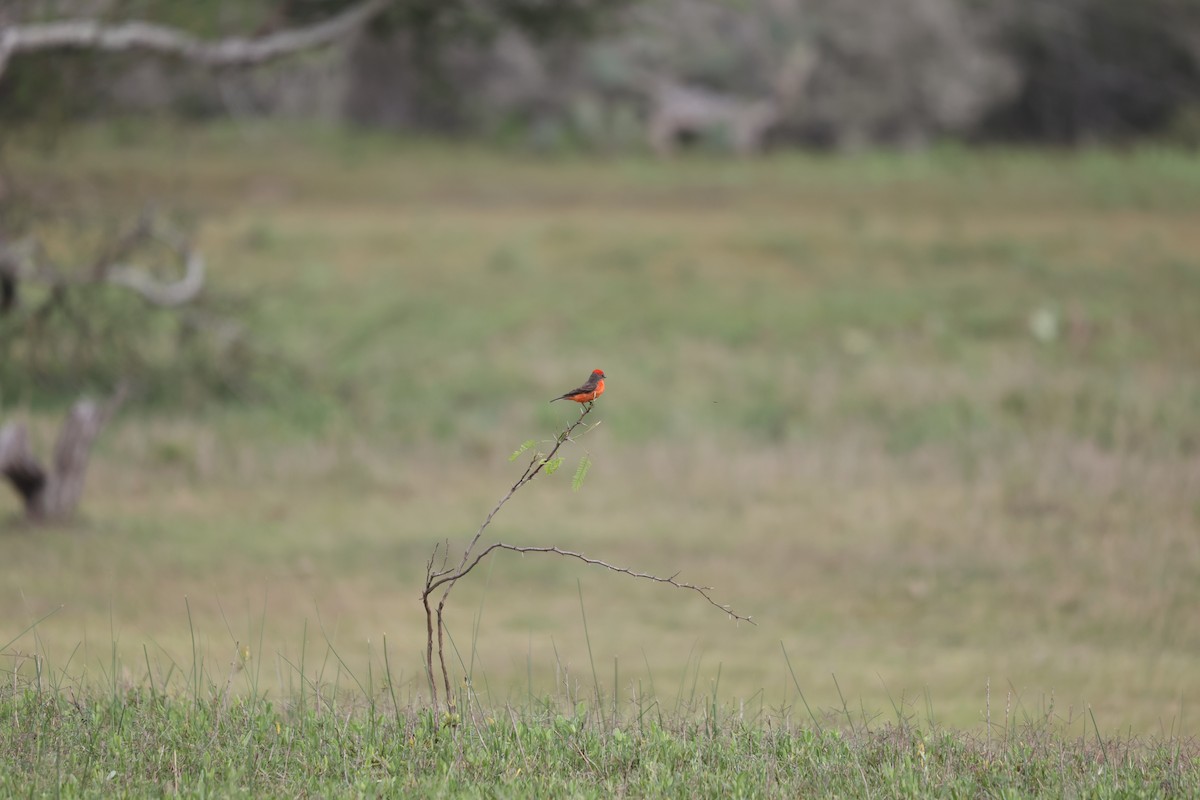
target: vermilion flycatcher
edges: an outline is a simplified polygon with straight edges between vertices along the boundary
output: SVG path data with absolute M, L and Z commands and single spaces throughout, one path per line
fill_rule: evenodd
M 578 403 L 590 403 L 600 396 L 605 390 L 605 373 L 599 369 L 594 369 L 586 383 L 550 401 L 551 402 L 565 399 L 574 401 Z

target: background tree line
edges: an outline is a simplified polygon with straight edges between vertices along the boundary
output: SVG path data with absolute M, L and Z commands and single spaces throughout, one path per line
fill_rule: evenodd
M 509 138 L 536 145 L 641 146 L 657 80 L 670 80 L 729 97 L 752 99 L 771 96 L 789 52 L 801 46 L 814 56 L 810 78 L 782 109 L 771 142 L 822 147 L 920 144 L 944 138 L 1072 144 L 1156 136 L 1192 144 L 1200 135 L 1200 4 L 1193 0 L 847 0 L 577 0 L 549 4 L 530 0 L 396 0 L 347 46 L 311 53 L 254 70 L 212 70 L 172 60 L 60 50 L 15 60 L 0 84 L 0 123 L 60 121 L 137 111 L 192 116 L 316 118 L 389 129 Z M 7 0 L 0 9 L 0 26 L 71 17 L 117 22 L 137 18 L 169 24 L 203 37 L 260 36 L 315 22 L 354 5 L 350 0 Z

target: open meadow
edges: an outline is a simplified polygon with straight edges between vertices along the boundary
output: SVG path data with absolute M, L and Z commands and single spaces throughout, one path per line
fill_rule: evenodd
M 137 210 L 147 201 L 187 210 L 209 264 L 209 291 L 239 314 L 264 359 L 262 388 L 214 400 L 134 398 L 99 440 L 79 521 L 45 529 L 21 524 L 16 495 L 0 493 L 0 670 L 9 684 L 54 674 L 61 683 L 189 691 L 198 666 L 231 692 L 287 701 L 303 689 L 426 704 L 424 616 L 417 596 L 435 543 L 461 548 L 523 468 L 507 458 L 526 439 L 548 440 L 577 412 L 546 401 L 603 367 L 609 388 L 588 419 L 601 423 L 567 448 L 564 468 L 525 487 L 499 514 L 483 539 L 561 547 L 632 568 L 700 583 L 757 625 L 737 624 L 695 595 L 547 556 L 496 553 L 451 595 L 447 615 L 464 695 L 483 710 L 553 701 L 636 715 L 650 705 L 676 715 L 716 708 L 741 720 L 848 727 L 902 721 L 988 732 L 1043 719 L 1072 736 L 1197 736 L 1200 724 L 1200 160 L 1160 151 L 1053 153 L 935 151 L 838 157 L 783 155 L 756 160 L 541 157 L 367 136 L 273 129 L 140 132 L 110 127 L 73 133 L 49 152 L 27 144 L 9 149 L 7 170 L 24 184 L 57 187 L 82 209 Z M 0 385 L 0 419 L 30 419 L 45 453 L 62 413 L 41 403 L 34 381 Z M 592 464 L 580 491 L 571 479 L 585 452 Z

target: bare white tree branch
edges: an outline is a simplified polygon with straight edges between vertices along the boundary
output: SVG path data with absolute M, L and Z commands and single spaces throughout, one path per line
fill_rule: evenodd
M 205 261 L 200 253 L 190 250 L 184 254 L 185 273 L 177 282 L 165 283 L 157 280 L 144 271 L 125 265 L 116 265 L 109 270 L 107 277 L 108 282 L 133 290 L 153 305 L 172 307 L 183 305 L 192 301 L 203 288 L 205 279 Z
M 365 0 L 359 4 L 323 22 L 307 27 L 278 32 L 261 38 L 230 37 L 212 41 L 202 40 L 176 28 L 140 21 L 109 25 L 87 19 L 74 19 L 48 23 L 9 26 L 0 30 L 0 78 L 2 78 L 9 61 L 15 55 L 49 50 L 70 49 L 90 49 L 111 52 L 138 50 L 178 57 L 212 67 L 245 66 L 263 63 L 305 50 L 327 45 L 357 30 L 387 7 L 389 0 Z
M 61 270 L 45 262 L 36 243 L 29 240 L 8 244 L 0 240 L 0 280 L 37 283 L 59 290 L 69 287 L 107 283 L 131 290 L 152 305 L 170 307 L 185 305 L 195 300 L 204 287 L 206 274 L 206 263 L 203 257 L 183 236 L 156 217 L 146 214 L 115 243 L 99 256 L 89 270 Z M 168 249 L 184 267 L 183 275 L 176 280 L 166 280 L 156 277 L 154 271 L 122 262 L 136 250 L 148 243 L 157 243 Z
M 145 219 L 126 239 L 126 250 L 144 240 L 156 240 L 172 250 L 184 264 L 184 275 L 175 282 L 162 282 L 147 271 L 125 264 L 98 265 L 97 270 L 107 282 L 132 290 L 154 305 L 169 307 L 184 305 L 195 299 L 203 288 L 205 280 L 205 262 L 203 256 L 195 250 L 179 235 L 151 219 Z

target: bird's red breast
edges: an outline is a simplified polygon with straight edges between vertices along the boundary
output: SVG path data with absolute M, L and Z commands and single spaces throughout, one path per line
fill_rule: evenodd
M 586 385 L 569 396 L 568 398 L 577 402 L 589 402 L 594 400 L 604 393 L 605 389 L 604 379 L 599 379 L 594 383 L 590 382 Z

